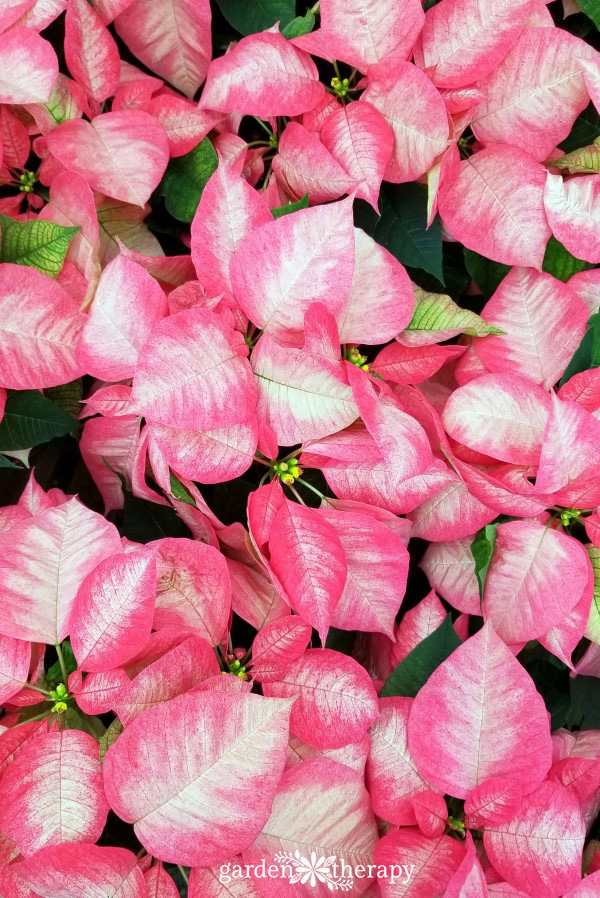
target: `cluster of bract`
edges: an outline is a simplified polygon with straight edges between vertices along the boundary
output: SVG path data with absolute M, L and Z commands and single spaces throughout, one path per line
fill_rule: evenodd
M 600 65 L 598 0 L 260 0 L 1 0 L 0 16 L 0 897 L 19 898 L 322 898 L 336 892 L 368 898 L 600 898 Z

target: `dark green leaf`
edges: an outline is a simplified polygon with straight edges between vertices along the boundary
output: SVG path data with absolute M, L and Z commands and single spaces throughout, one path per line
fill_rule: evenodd
M 7 468 L 23 470 L 21 466 L 15 463 L 8 458 L 3 455 L 0 455 L 0 468 Z
M 351 655 L 354 645 L 356 637 L 356 632 L 338 629 L 334 627 L 330 627 L 327 635 L 325 647 L 347 655 Z
M 0 451 L 5 450 L 12 451 L 32 447 L 77 430 L 78 422 L 59 408 L 55 403 L 35 390 L 29 391 L 9 391 L 4 416 L 0 424 Z
M 44 389 L 44 395 L 55 403 L 60 409 L 74 417 L 78 416 L 81 410 L 80 402 L 83 396 L 83 383 L 81 378 L 69 383 L 54 387 Z
M 133 541 L 145 544 L 157 539 L 168 537 L 179 537 L 190 538 L 190 531 L 176 513 L 173 508 L 140 499 L 127 492 L 124 499 L 123 523 L 120 529 L 121 534 Z
M 99 743 L 106 731 L 106 727 L 98 717 L 85 714 L 78 708 L 70 705 L 65 715 L 66 721 L 66 729 L 77 730 L 88 733 Z
M 281 29 L 295 17 L 295 0 L 217 0 L 220 10 L 231 26 L 244 35 L 248 35 L 266 30 L 279 21 Z
M 77 663 L 69 640 L 67 639 L 61 646 L 63 657 L 68 675 L 77 669 Z M 46 679 L 48 682 L 57 681 L 63 682 L 61 663 L 57 660 L 46 672 Z
M 170 481 L 171 493 L 174 499 L 196 507 L 196 504 L 194 500 L 173 472 L 170 472 Z
M 596 137 L 600 136 L 600 115 L 591 103 L 577 118 L 569 136 L 559 145 L 560 149 L 567 153 L 592 143 Z
M 402 264 L 415 268 L 423 269 L 433 275 L 443 284 L 444 280 L 442 261 L 442 241 L 439 221 L 437 217 L 429 228 L 426 227 L 427 211 L 427 189 L 417 184 L 405 184 L 391 186 L 386 192 L 386 200 L 382 214 L 374 233 L 375 240 L 391 252 Z
M 209 139 L 205 138 L 202 142 L 189 153 L 185 155 L 171 159 L 160 186 L 159 190 L 164 195 L 166 208 L 171 215 L 179 221 L 188 223 L 192 221 L 205 186 L 210 177 L 218 165 L 218 157 Z
M 109 748 L 113 745 L 124 730 L 123 725 L 117 716 L 112 722 L 100 738 L 99 743 L 99 757 L 101 764 Z
M 464 253 L 465 263 L 469 273 L 482 292 L 485 299 L 488 300 L 498 287 L 501 282 L 510 270 L 510 266 L 504 265 L 490 260 L 472 251 L 465 248 Z
M 482 598 L 484 588 L 485 580 L 494 549 L 497 533 L 497 529 L 496 525 L 490 524 L 483 527 L 475 536 L 471 544 L 471 551 L 475 561 L 475 572 L 479 586 L 480 598 Z
M 38 218 L 30 221 L 15 221 L 5 215 L 0 215 L 0 225 L 2 233 L 0 245 L 0 262 L 9 262 L 25 266 L 33 267 L 50 276 L 54 277 L 61 271 L 70 242 L 79 229 L 78 227 L 65 227 Z
M 596 27 L 600 29 L 600 0 L 578 0 L 579 8 L 592 20 Z
M 371 204 L 361 199 L 355 199 L 353 206 L 354 225 L 364 231 L 373 238 L 376 227 L 380 220 L 380 217 Z
M 568 281 L 570 277 L 576 273 L 593 267 L 592 265 L 575 257 L 553 236 L 551 236 L 546 248 L 543 264 L 543 271 L 552 275 L 558 279 L 564 282 Z
M 552 732 L 565 725 L 571 708 L 571 700 L 569 692 L 569 672 L 565 665 L 550 656 L 536 659 L 526 665 L 527 671 L 532 678 L 537 690 L 543 697 L 547 710 L 551 716 L 551 726 Z
M 381 697 L 398 696 L 404 696 L 415 697 L 434 671 L 461 643 L 453 627 L 451 616 L 448 614 L 444 622 L 420 643 L 404 658 L 387 679 L 380 694 Z
M 566 724 L 569 729 L 578 728 L 583 730 L 590 729 L 600 729 L 600 702 L 598 698 L 599 687 L 598 678 L 579 675 L 569 681 L 570 688 L 571 710 Z
M 592 315 L 588 321 L 587 330 L 578 348 L 574 354 L 560 382 L 561 386 L 569 380 L 575 374 L 600 366 L 600 311 Z
M 295 202 L 288 203 L 288 204 L 271 210 L 274 219 L 276 219 L 299 210 L 302 209 L 308 208 L 308 192 L 301 199 Z
M 282 29 L 283 36 L 290 39 L 310 33 L 314 28 L 316 19 L 312 10 L 308 10 L 304 16 L 300 16 L 293 19 Z

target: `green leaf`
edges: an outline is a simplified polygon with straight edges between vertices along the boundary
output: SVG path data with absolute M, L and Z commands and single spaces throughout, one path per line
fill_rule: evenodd
M 451 616 L 449 613 L 443 623 L 420 643 L 404 658 L 387 679 L 380 693 L 380 697 L 401 696 L 415 697 L 434 671 L 461 643 L 453 627 Z
M 594 267 L 594 266 L 573 256 L 554 236 L 551 236 L 546 248 L 543 264 L 543 271 L 552 275 L 565 283 L 574 274 Z
M 581 10 L 592 20 L 596 27 L 600 29 L 600 0 L 578 0 L 578 4 Z
M 594 174 L 600 172 L 600 137 L 595 139 L 591 145 L 585 146 L 572 151 L 561 157 L 552 160 L 552 166 L 556 168 L 567 170 L 570 174 Z
M 327 634 L 325 647 L 350 656 L 353 650 L 356 638 L 356 632 L 352 631 L 342 630 L 334 627 L 330 627 Z
M 588 546 L 586 550 L 589 556 L 594 575 L 594 584 L 593 599 L 588 622 L 585 634 L 589 639 L 597 644 L 600 644 L 600 550 L 594 546 Z
M 5 450 L 11 451 L 29 448 L 76 431 L 79 425 L 77 421 L 62 410 L 48 398 L 34 390 L 29 391 L 9 391 L 6 404 L 4 417 L 0 423 L 0 451 Z
M 427 212 L 427 189 L 417 184 L 392 185 L 386 192 L 382 215 L 374 231 L 375 240 L 391 252 L 402 264 L 415 268 L 423 269 L 433 275 L 443 284 L 442 241 L 439 219 L 437 215 L 430 228 L 426 228 Z
M 15 463 L 8 458 L 3 455 L 0 455 L 0 468 L 6 468 L 22 470 L 24 469 L 21 466 Z
M 77 663 L 71 645 L 70 640 L 66 639 L 61 645 L 62 653 L 68 675 L 77 669 Z M 63 678 L 60 662 L 58 660 L 46 671 L 46 678 L 47 682 L 57 681 L 62 682 Z
M 79 229 L 78 227 L 64 227 L 51 222 L 38 219 L 27 221 L 15 221 L 5 215 L 0 215 L 0 225 L 2 232 L 0 247 L 0 262 L 9 262 L 35 268 L 48 275 L 54 277 L 61 271 L 70 242 Z
M 469 310 L 460 308 L 448 295 L 427 292 L 415 285 L 414 289 L 415 299 L 415 307 L 412 319 L 407 328 L 408 331 L 433 332 L 441 333 L 451 330 L 458 330 L 470 336 L 484 336 L 492 334 L 504 334 L 502 330 L 487 323 L 477 314 Z
M 160 186 L 159 190 L 164 195 L 166 208 L 173 217 L 180 221 L 188 223 L 192 221 L 205 186 L 210 177 L 218 165 L 218 157 L 209 139 L 205 138 L 202 142 L 186 155 L 171 159 Z
M 68 414 L 75 418 L 81 412 L 81 400 L 83 396 L 83 383 L 81 378 L 76 380 L 59 386 L 44 389 L 44 395 L 51 400 L 61 409 Z
M 173 472 L 171 470 L 170 475 L 170 483 L 171 493 L 174 499 L 196 507 L 196 502 L 189 493 Z
M 504 265 L 490 260 L 472 251 L 465 248 L 464 253 L 465 263 L 469 273 L 482 292 L 485 299 L 489 299 L 496 290 L 501 282 L 510 270 L 510 266 Z
M 587 325 L 587 330 L 578 348 L 575 352 L 560 382 L 561 386 L 569 380 L 574 374 L 600 366 L 600 310 L 591 316 Z
M 526 664 L 526 669 L 533 681 L 537 690 L 544 700 L 547 710 L 551 716 L 551 728 L 553 732 L 566 724 L 571 708 L 571 698 L 569 688 L 569 671 L 566 666 L 545 652 L 545 655 Z
M 124 730 L 123 725 L 117 716 L 111 723 L 99 740 L 99 757 L 101 764 L 109 748 L 113 745 Z
M 304 16 L 300 16 L 293 19 L 282 29 L 282 33 L 285 38 L 290 39 L 304 35 L 313 31 L 316 21 L 315 14 L 309 9 Z
M 570 729 L 600 729 L 600 703 L 598 699 L 598 678 L 579 675 L 569 680 L 571 705 L 570 713 L 565 725 Z
M 124 498 L 123 523 L 120 529 L 121 535 L 125 536 L 135 542 L 146 544 L 157 539 L 168 537 L 178 537 L 191 538 L 190 530 L 178 516 L 172 507 L 164 506 L 135 497 L 130 492 L 126 492 Z
M 496 525 L 490 524 L 483 527 L 475 536 L 471 544 L 471 551 L 475 561 L 475 572 L 479 586 L 480 598 L 482 598 L 486 576 L 491 560 L 496 540 L 497 533 L 497 529 Z
M 266 30 L 279 21 L 282 28 L 295 17 L 295 0 L 216 0 L 223 15 L 230 25 L 243 35 L 247 35 Z
M 600 134 L 600 114 L 591 103 L 577 118 L 569 136 L 559 145 L 560 149 L 567 153 L 593 142 Z
M 299 210 L 307 208 L 309 204 L 308 199 L 308 192 L 301 199 L 295 202 L 291 202 L 286 205 L 272 209 L 271 212 L 274 219 L 276 219 Z

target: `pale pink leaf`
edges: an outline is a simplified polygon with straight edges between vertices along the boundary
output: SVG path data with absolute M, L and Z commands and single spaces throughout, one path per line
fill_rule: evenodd
M 157 583 L 154 625 L 156 629 L 175 627 L 196 633 L 214 645 L 220 641 L 227 627 L 231 606 L 231 583 L 224 556 L 216 549 L 203 543 L 186 539 L 166 538 L 157 542 Z
M 347 575 L 347 565 L 345 553 L 338 535 L 334 529 L 316 510 L 299 505 L 286 499 L 275 516 L 269 541 L 270 565 L 285 591 L 288 602 L 306 622 L 317 629 L 324 644 L 334 609 L 343 592 Z
M 92 0 L 92 5 L 105 25 L 109 24 L 134 1 L 132 0 Z
M 382 71 L 375 71 L 361 99 L 369 103 L 379 111 L 392 129 L 395 139 L 391 158 L 385 170 L 385 180 L 396 184 L 415 180 L 429 170 L 437 157 L 441 155 L 447 147 L 449 133 L 448 116 L 443 99 L 426 74 L 410 62 L 397 62 L 390 66 L 382 65 Z
M 58 61 L 52 45 L 33 30 L 16 25 L 3 34 L 0 49 L 0 103 L 13 104 L 44 103 L 49 100 L 58 77 Z
M 596 175 L 591 175 L 563 180 L 561 176 L 548 173 L 544 197 L 545 209 L 553 234 L 565 247 L 570 252 L 578 258 L 593 263 L 600 262 L 600 249 L 598 205 L 598 198 L 600 194 L 600 178 Z
M 565 894 L 565 898 L 596 898 L 597 893 L 600 888 L 600 869 L 598 869 L 596 860 L 596 868 L 594 872 L 588 874 L 582 882 L 577 885 L 571 890 Z
M 117 418 L 95 417 L 85 423 L 80 441 L 80 449 L 83 460 L 95 483 L 104 501 L 106 513 L 123 507 L 124 501 L 123 491 L 119 474 L 127 478 L 131 473 L 133 461 L 139 437 L 139 418 L 132 416 L 122 416 Z
M 379 716 L 376 693 L 369 676 L 363 667 L 350 657 L 329 649 L 309 649 L 279 680 L 263 684 L 263 692 L 267 695 L 282 698 L 299 697 L 292 709 L 290 724 L 291 732 L 309 744 L 319 748 L 339 748 L 349 743 L 359 741 Z
M 597 418 L 579 404 L 561 400 L 553 394 L 551 411 L 545 432 L 535 486 L 542 492 L 553 492 L 556 504 L 579 508 L 594 507 L 600 504 L 600 485 L 598 474 L 600 423 Z
M 271 214 L 261 195 L 227 165 L 220 164 L 207 183 L 202 194 L 191 228 L 191 245 L 192 259 L 200 282 L 210 294 L 217 296 L 224 292 L 231 293 L 230 265 L 234 253 L 240 243 L 251 231 L 272 220 Z
M 439 793 L 430 790 L 426 790 L 414 796 L 411 800 L 418 826 L 421 832 L 430 838 L 438 837 L 445 832 L 447 823 L 448 811 L 444 797 Z
M 355 228 L 355 265 L 351 289 L 345 309 L 338 317 L 340 336 L 340 342 L 373 345 L 384 343 L 393 338 L 409 324 L 414 310 L 414 297 L 411 282 L 404 268 L 391 253 L 360 229 Z
M 459 539 L 475 533 L 483 526 L 495 518 L 498 513 L 484 504 L 471 493 L 463 480 L 448 471 L 451 480 L 419 505 L 415 510 L 410 512 L 410 519 L 413 525 L 412 535 L 424 539 L 446 542 Z
M 44 29 L 54 21 L 67 7 L 68 0 L 36 0 L 32 7 L 24 14 L 20 21 L 21 24 L 30 29 L 40 31 Z
M 143 898 L 147 898 L 143 873 L 133 852 L 121 848 L 97 846 L 93 844 L 71 845 L 47 846 L 19 867 L 18 873 L 37 895 L 43 894 L 47 898 Z
M 448 400 L 442 418 L 447 433 L 465 446 L 501 460 L 517 464 L 536 464 L 539 460 L 543 435 L 551 405 L 549 394 L 533 383 L 513 374 L 484 374 L 456 390 Z
M 247 878 L 234 878 L 228 874 L 223 872 L 223 868 L 228 865 L 215 865 L 211 867 L 197 867 L 190 870 L 188 890 L 188 898 L 262 898 L 257 885 Z M 237 863 L 242 864 L 242 856 L 237 856 L 231 859 L 231 868 Z
M 415 698 L 408 722 L 409 747 L 419 771 L 429 782 L 453 796 L 464 798 L 478 785 L 491 777 L 508 776 L 521 783 L 524 789 L 530 791 L 543 780 L 551 762 L 551 742 L 546 710 L 542 697 L 536 691 L 533 682 L 509 649 L 495 634 L 489 623 L 483 629 L 460 646 L 434 672 Z
M 425 836 L 416 828 L 401 828 L 388 834 L 377 843 L 374 857 L 376 864 L 395 870 L 394 882 L 391 877 L 380 880 L 381 895 L 386 898 L 432 898 L 443 893 L 453 875 L 459 867 L 465 855 L 465 850 L 462 844 L 446 835 L 431 839 Z
M 407 742 L 407 723 L 413 699 L 405 697 L 379 699 L 380 718 L 370 730 L 371 745 L 366 767 L 366 780 L 374 812 L 379 816 L 391 823 L 402 825 L 414 825 L 416 821 L 412 798 L 422 792 L 429 789 L 429 785 L 422 777 L 410 753 Z
M 179 893 L 176 885 L 171 876 L 165 870 L 160 861 L 144 873 L 144 878 L 147 894 L 147 898 L 179 898 Z
M 91 715 L 104 714 L 113 709 L 114 701 L 123 689 L 129 685 L 130 679 L 126 672 L 121 667 L 114 670 L 88 674 L 83 680 L 81 672 L 77 671 L 70 675 L 68 684 L 69 690 L 76 698 L 78 708 L 86 714 Z
M 120 72 L 120 60 L 118 48 L 114 39 L 96 12 L 86 0 L 71 0 L 68 6 L 65 21 L 65 60 L 71 74 L 89 96 L 100 103 L 114 94 L 119 82 Z
M 267 31 L 242 38 L 232 50 L 211 63 L 202 97 L 202 107 L 226 113 L 238 112 L 267 119 L 273 116 L 296 116 L 313 109 L 324 94 L 324 86 L 319 82 L 317 68 L 308 54 L 298 49 L 277 32 Z
M 76 596 L 71 617 L 71 640 L 74 653 L 81 669 L 93 672 L 115 668 L 136 655 L 149 639 L 154 615 L 156 568 L 154 552 L 141 548 L 128 554 L 117 555 L 104 560 L 86 577 Z
M 405 613 L 395 632 L 395 643 L 392 649 L 390 660 L 393 667 L 397 666 L 410 652 L 443 623 L 446 617 L 446 610 L 433 590 L 414 607 Z
M 290 122 L 286 127 L 279 141 L 278 153 L 273 162 L 273 170 L 280 182 L 291 196 L 298 199 L 307 194 L 310 205 L 314 205 L 336 199 L 352 190 L 356 185 L 356 179 L 347 173 L 322 142 L 318 134 L 305 128 L 296 122 Z
M 0 636 L 0 702 L 4 703 L 19 692 L 28 678 L 31 659 L 31 643 L 2 635 Z
M 147 850 L 167 861 L 194 866 L 205 866 L 224 861 L 252 843 L 267 821 L 285 761 L 291 702 L 274 700 L 246 693 L 228 694 L 226 699 L 218 692 L 205 691 L 197 694 L 189 693 L 166 703 L 163 708 L 147 710 L 133 721 L 106 754 L 104 761 L 105 789 L 110 805 L 121 818 L 134 824 L 136 835 Z M 238 825 L 243 816 L 244 826 Z
M 467 852 L 458 869 L 452 877 L 445 893 L 445 898 L 488 898 L 488 891 L 486 878 L 479 860 L 471 834 L 467 832 Z
M 497 526 L 494 550 L 486 577 L 482 608 L 483 614 L 506 644 L 522 642 L 537 638 L 561 622 L 580 600 L 588 582 L 589 566 L 587 555 L 581 544 L 569 536 L 533 521 L 510 521 Z
M 480 615 L 480 605 L 479 585 L 475 574 L 475 561 L 470 548 L 472 540 L 470 537 L 449 542 L 435 542 L 428 546 L 420 564 L 434 590 L 455 608 L 464 613 Z
M 321 515 L 336 531 L 345 553 L 348 572 L 343 592 L 333 612 L 332 625 L 340 629 L 383 633 L 393 638 L 394 622 L 405 594 L 409 560 L 408 553 L 401 538 L 383 523 L 368 515 L 346 511 L 330 511 L 326 505 Z
M 568 135 L 577 116 L 587 105 L 589 101 L 579 57 L 590 58 L 598 54 L 580 39 L 559 28 L 525 28 L 504 59 L 480 85 L 486 96 L 474 111 L 472 126 L 477 138 L 484 144 L 508 144 L 512 142 L 515 129 L 519 130 L 519 143 L 533 158 L 544 161 L 558 143 Z
M 334 57 L 365 72 L 372 66 L 389 57 L 402 60 L 408 58 L 425 19 L 420 0 L 408 0 L 400 7 L 392 0 L 327 0 L 323 0 L 321 7 L 321 33 L 323 44 Z
M 585 305 L 568 286 L 549 275 L 526 269 L 513 267 L 503 281 L 481 312 L 486 321 L 504 331 L 504 335 L 491 335 L 476 339 L 474 344 L 477 355 L 489 371 L 502 373 L 507 370 L 533 381 L 548 389 L 559 380 L 584 335 L 589 314 Z
M 370 366 L 370 370 L 389 381 L 403 385 L 420 383 L 430 378 L 448 362 L 454 360 L 464 352 L 463 347 L 455 346 L 442 346 L 435 344 L 420 346 L 405 346 L 396 341 L 381 350 Z
M 284 344 L 296 338 L 303 325 L 304 315 L 311 303 L 320 302 L 337 318 L 344 308 L 351 288 L 354 265 L 354 236 L 350 199 L 338 203 L 301 210 L 266 224 L 249 234 L 238 246 L 231 264 L 231 280 L 237 301 L 253 323 Z M 320 234 L 317 242 L 314 234 Z
M 75 347 L 85 320 L 73 299 L 57 281 L 34 268 L 4 262 L 0 271 L 0 347 L 2 359 L 0 366 L 0 385 L 15 389 L 51 387 L 74 380 L 84 372 L 75 355 Z
M 116 19 L 115 26 L 117 32 L 132 53 L 152 71 L 169 82 L 191 99 L 205 79 L 212 53 L 211 32 L 211 12 L 209 0 L 149 0 L 133 0 Z
M 181 477 L 203 483 L 218 483 L 234 479 L 242 475 L 252 465 L 257 445 L 257 426 L 255 417 L 245 422 L 213 430 L 195 430 L 180 428 L 175 428 L 153 423 L 149 424 L 150 442 L 149 446 L 151 458 L 157 450 L 166 463 Z
M 443 184 L 439 194 L 439 210 L 444 223 L 454 238 L 472 250 L 497 262 L 541 269 L 547 243 L 551 233 L 544 208 L 545 168 L 525 151 L 513 146 L 493 145 L 477 153 L 461 164 L 458 176 L 453 182 Z
M 505 823 L 513 817 L 521 803 L 523 790 L 519 782 L 508 777 L 491 777 L 483 782 L 470 792 L 466 799 L 464 807 L 467 826 L 479 830 L 488 824 Z
M 336 858 L 339 872 L 343 864 L 353 872 L 360 864 L 363 868 L 363 879 L 355 878 L 352 891 L 345 890 L 351 896 L 361 895 L 371 879 L 366 868 L 373 863 L 372 852 L 377 839 L 377 830 L 361 774 L 332 760 L 313 758 L 286 771 L 281 779 L 273 804 L 271 815 L 255 842 L 244 851 L 244 862 L 256 864 L 281 852 L 299 853 L 304 857 L 314 851 L 317 858 Z M 315 886 L 300 886 L 282 878 L 271 879 L 256 879 L 262 898 L 291 898 L 304 892 L 316 898 L 325 898 L 332 894 L 327 884 L 315 880 Z
M 66 730 L 42 735 L 30 741 L 8 768 L 2 777 L 3 800 L 0 810 L 0 823 L 3 832 L 11 837 L 25 856 L 29 857 L 46 846 L 66 843 L 95 842 L 100 836 L 106 822 L 108 807 L 104 793 L 97 743 L 89 734 L 75 730 Z
M 163 176 L 169 157 L 168 144 L 164 130 L 154 117 L 140 110 L 131 109 L 105 113 L 97 116 L 90 122 L 79 119 L 64 122 L 52 130 L 47 136 L 49 150 L 68 170 L 73 171 L 86 179 L 93 190 L 101 192 L 117 200 L 143 207 Z
M 543 898 L 551 898 L 565 893 L 580 881 L 585 828 L 577 798 L 567 789 L 558 783 L 544 782 L 532 793 L 525 798 L 514 817 L 508 823 L 487 825 L 484 835 L 485 849 L 495 869 L 514 886 Z
M 0 31 L 4 32 L 19 20 L 34 4 L 36 0 L 5 0 L 0 11 Z
M 128 684 L 123 686 L 113 698 L 111 706 L 124 725 L 128 725 L 138 714 L 149 708 L 154 708 L 195 688 L 210 677 L 220 674 L 219 665 L 212 647 L 204 638 L 192 636 L 173 648 L 143 670 Z
M 260 682 L 266 682 L 279 679 L 304 652 L 311 638 L 312 628 L 296 615 L 289 615 L 276 620 L 267 622 L 256 635 L 252 647 L 252 676 Z
M 117 529 L 99 514 L 91 511 L 74 498 L 58 507 L 52 507 L 29 519 L 22 521 L 0 537 L 0 569 L 3 586 L 3 613 L 0 622 L 0 633 L 20 639 L 53 644 L 60 642 L 68 635 L 71 612 L 76 593 L 85 577 L 101 560 L 121 551 L 121 543 Z
M 221 114 L 202 109 L 190 102 L 173 94 L 161 94 L 150 101 L 147 108 L 150 113 L 157 118 L 164 128 L 169 144 L 171 157 L 177 157 L 186 154 L 196 147 L 222 118 Z
M 347 105 L 336 109 L 326 119 L 321 130 L 321 139 L 324 145 L 357 185 L 356 196 L 367 201 L 378 211 L 380 186 L 394 146 L 394 133 L 380 112 L 367 102 L 363 103 L 354 101 Z
M 198 307 L 169 316 L 156 324 L 141 351 L 134 377 L 131 403 L 132 409 L 154 422 L 172 427 L 188 428 L 200 431 L 225 427 L 246 421 L 255 409 L 256 389 L 248 362 L 233 348 L 226 329 L 216 314 Z

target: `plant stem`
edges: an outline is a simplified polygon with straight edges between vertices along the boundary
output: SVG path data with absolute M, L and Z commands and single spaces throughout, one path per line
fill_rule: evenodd
M 26 682 L 22 684 L 24 688 L 37 692 L 51 699 L 50 692 L 42 688 Z
M 36 722 L 48 719 L 49 717 L 48 712 L 35 716 L 16 724 L 9 728 L 12 730 L 19 727 L 32 722 Z
M 310 12 L 314 15 L 316 15 L 320 13 L 320 0 L 317 1 L 310 10 Z
M 329 502 L 328 498 L 323 493 L 306 481 L 301 478 L 297 478 L 297 482 L 302 484 L 302 485 L 310 490 L 318 496 L 324 501 Z
M 271 468 L 271 464 L 264 459 L 259 458 L 255 454 L 254 458 L 254 462 L 260 463 L 261 464 L 269 468 L 270 469 Z
M 61 670 L 64 685 L 67 686 L 68 678 L 65 661 L 60 643 L 56 643 L 55 646 Z
M 189 878 L 183 867 L 181 865 L 177 865 L 177 867 L 186 885 L 189 883 Z
M 290 484 L 285 484 L 288 488 L 297 499 L 300 504 L 304 506 L 306 506 L 306 504 L 295 488 Z
M 275 136 L 274 135 L 274 134 L 270 127 L 263 121 L 259 118 L 255 116 L 252 116 L 257 123 L 264 129 L 269 136 L 270 138 Z

